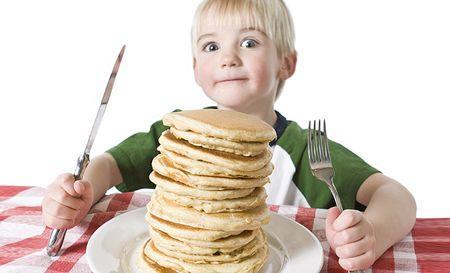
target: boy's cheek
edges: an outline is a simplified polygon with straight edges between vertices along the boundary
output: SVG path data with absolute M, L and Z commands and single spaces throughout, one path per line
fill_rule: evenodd
M 213 73 L 211 65 L 208 62 L 196 61 L 194 67 L 194 76 L 197 83 L 201 86 L 206 85 L 204 84 L 208 81 L 212 81 L 212 73 Z

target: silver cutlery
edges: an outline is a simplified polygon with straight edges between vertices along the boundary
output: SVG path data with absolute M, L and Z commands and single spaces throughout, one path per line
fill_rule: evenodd
M 92 146 L 108 103 L 115 80 L 126 46 L 124 45 L 121 50 L 117 58 L 103 95 L 102 100 L 100 105 L 84 151 L 82 155 L 79 156 L 76 167 L 74 173 L 74 179 L 79 180 L 83 178 L 84 172 L 90 160 L 89 157 Z M 64 239 L 67 229 L 54 229 L 51 234 L 46 251 L 49 256 L 56 256 L 60 250 L 63 243 Z
M 321 127 L 321 120 L 318 121 L 318 129 L 316 129 L 316 121 L 314 120 L 313 124 L 313 128 L 311 128 L 311 121 L 309 121 L 308 132 L 307 148 L 310 167 L 312 173 L 314 177 L 321 181 L 325 182 L 332 194 L 336 204 L 340 211 L 342 212 L 343 210 L 342 204 L 338 193 L 335 187 L 333 182 L 333 178 L 335 173 L 332 164 L 328 140 L 326 129 L 326 123 L 324 119 L 323 124 L 323 133 Z M 363 273 L 366 271 L 360 270 L 355 271 L 347 271 L 350 273 Z

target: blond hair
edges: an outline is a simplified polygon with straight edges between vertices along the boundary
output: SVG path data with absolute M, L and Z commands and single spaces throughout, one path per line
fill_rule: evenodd
M 197 40 L 201 28 L 201 24 L 206 18 L 209 23 L 219 27 L 228 26 L 237 26 L 251 29 L 255 29 L 262 32 L 268 37 L 274 41 L 277 51 L 278 58 L 282 58 L 288 54 L 295 53 L 295 34 L 292 19 L 288 9 L 282 0 L 204 0 L 197 8 L 193 21 L 191 32 L 192 55 L 196 57 L 197 45 Z M 277 90 L 277 98 L 284 84 L 284 80 L 280 80 Z

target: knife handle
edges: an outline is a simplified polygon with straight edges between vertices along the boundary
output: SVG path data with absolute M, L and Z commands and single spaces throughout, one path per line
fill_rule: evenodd
M 60 250 L 63 243 L 64 239 L 67 229 L 53 229 L 46 250 L 48 256 L 56 256 Z M 84 153 L 78 157 L 77 164 L 74 173 L 74 177 L 75 181 L 82 179 L 86 168 L 90 161 L 89 156 L 89 154 Z
M 84 153 L 78 157 L 77 164 L 74 173 L 74 177 L 75 181 L 80 180 L 83 178 L 85 170 L 90 161 L 89 154 L 86 154 Z

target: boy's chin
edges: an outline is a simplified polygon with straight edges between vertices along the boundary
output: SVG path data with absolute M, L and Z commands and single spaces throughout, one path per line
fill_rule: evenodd
M 245 92 L 239 92 L 227 91 L 223 90 L 223 91 L 215 93 L 216 94 L 207 94 L 210 99 L 211 99 L 219 105 L 224 107 L 227 108 L 237 110 L 246 108 L 251 100 L 252 100 L 252 96 L 249 94 Z

